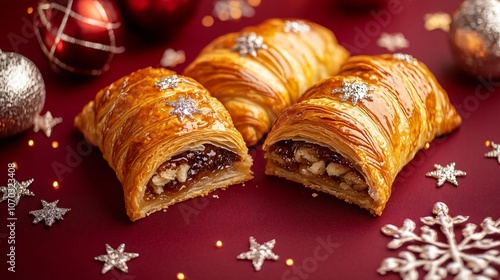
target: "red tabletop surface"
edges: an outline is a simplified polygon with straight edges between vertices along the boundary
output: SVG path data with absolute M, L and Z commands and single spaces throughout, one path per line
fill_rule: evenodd
M 7 226 L 7 203 L 0 203 L 0 279 L 175 279 L 180 271 L 188 279 L 399 279 L 399 274 L 380 275 L 376 271 L 386 257 L 397 257 L 399 251 L 386 248 L 391 239 L 380 232 L 385 224 L 401 226 L 406 217 L 416 222 L 418 231 L 421 226 L 420 217 L 431 216 L 435 202 L 446 202 L 452 216 L 463 215 L 470 216 L 469 221 L 478 224 L 486 217 L 500 218 L 500 166 L 495 159 L 483 157 L 492 148 L 485 145 L 487 140 L 500 142 L 500 86 L 485 77 L 471 77 L 460 72 L 455 65 L 448 44 L 446 31 L 438 30 L 429 31 L 424 28 L 424 16 L 429 13 L 452 13 L 461 1 L 405 0 L 390 0 L 396 8 L 381 7 L 366 10 L 346 9 L 333 0 L 262 0 L 253 17 L 224 22 L 217 19 L 211 27 L 203 27 L 201 21 L 204 16 L 212 14 L 213 1 L 201 1 L 191 19 L 169 40 L 155 42 L 141 39 L 128 28 L 125 32 L 125 52 L 114 57 L 109 71 L 95 78 L 67 78 L 53 72 L 47 59 L 41 51 L 30 25 L 33 16 L 27 13 L 28 7 L 36 7 L 37 1 L 23 0 L 0 4 L 0 48 L 5 52 L 17 52 L 31 59 L 40 70 L 45 81 L 47 97 L 43 112 L 51 111 L 54 116 L 63 118 L 63 122 L 55 127 L 50 138 L 31 130 L 0 141 L 0 187 L 7 184 L 8 163 L 17 162 L 16 178 L 22 182 L 34 177 L 30 190 L 35 193 L 35 197 L 23 197 L 15 210 L 16 219 L 14 234 Z M 265 161 L 260 147 L 252 148 L 254 179 L 243 185 L 233 186 L 224 191 L 187 201 L 133 223 L 128 218 L 125 212 L 121 185 L 97 148 L 89 149 L 82 136 L 73 126 L 74 117 L 97 91 L 130 72 L 148 66 L 159 67 L 163 52 L 168 48 L 186 51 L 186 61 L 173 69 L 180 72 L 208 42 L 225 33 L 239 30 L 245 26 L 257 24 L 270 17 L 298 17 L 314 21 L 331 29 L 352 54 L 376 54 L 389 52 L 376 44 L 381 33 L 403 33 L 410 43 L 409 47 L 400 51 L 410 54 L 424 62 L 435 75 L 463 117 L 463 125 L 449 136 L 431 143 L 429 149 L 421 151 L 398 176 L 392 188 L 392 195 L 382 217 L 373 217 L 366 211 L 323 193 L 313 196 L 314 191 L 285 180 L 264 175 Z M 261 271 L 256 272 L 249 261 L 236 259 L 237 254 L 248 251 L 250 235 L 260 243 L 276 239 L 274 251 L 279 257 L 278 261 L 265 260 Z M 116 249 L 123 242 L 126 252 L 139 253 L 139 257 L 128 261 L 129 273 L 124 273 L 116 269 L 101 275 L 103 264 L 93 258 L 105 254 L 105 243 Z M 42 208 L 41 199 L 51 202 L 59 199 L 58 207 L 72 208 L 61 220 L 48 227 L 42 223 L 34 224 L 30 211 Z M 457 168 L 467 172 L 466 177 L 458 177 L 459 187 L 447 183 L 440 188 L 436 187 L 436 179 L 424 176 L 438 164 L 444 165 L 456 161 Z M 13 233 L 15 242 L 15 272 L 8 271 L 9 237 Z M 62 175 L 55 171 L 56 164 L 68 167 Z M 390 16 L 384 22 L 377 15 L 383 10 Z M 364 31 L 365 39 L 362 45 L 356 35 Z M 13 34 L 23 38 L 20 42 L 12 43 Z M 295 265 L 287 267 L 286 259 L 293 259 Z M 223 242 L 222 249 L 215 246 L 217 239 Z M 53 141 L 60 143 L 56 149 L 51 146 Z M 59 182 L 59 188 L 52 187 L 54 180 Z M 29 140 L 35 141 L 33 146 L 28 145 Z

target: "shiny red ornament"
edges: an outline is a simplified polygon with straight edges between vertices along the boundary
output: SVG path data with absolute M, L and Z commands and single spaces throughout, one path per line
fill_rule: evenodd
M 98 75 L 107 70 L 114 55 L 125 51 L 122 45 L 123 37 L 123 30 L 120 13 L 115 3 L 109 0 L 45 0 L 38 3 L 34 22 L 35 32 L 42 50 L 49 59 L 54 70 L 89 75 Z

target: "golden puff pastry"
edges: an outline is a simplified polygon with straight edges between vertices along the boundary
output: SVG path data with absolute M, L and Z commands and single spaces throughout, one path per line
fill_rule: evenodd
M 409 55 L 401 54 L 392 55 L 364 56 L 351 57 L 343 66 L 338 76 L 326 79 L 312 87 L 303 95 L 301 101 L 287 109 L 278 117 L 263 146 L 267 160 L 266 174 L 279 176 L 302 184 L 313 189 L 331 194 L 368 210 L 375 215 L 381 215 L 391 194 L 391 188 L 396 176 L 405 165 L 412 160 L 416 153 L 437 136 L 449 133 L 461 124 L 461 118 L 450 102 L 446 93 L 426 66 Z
M 216 39 L 207 45 L 193 62 L 185 69 L 184 74 L 193 77 L 206 87 L 212 94 L 222 102 L 232 116 L 235 126 L 242 134 L 247 146 L 253 146 L 268 132 L 277 115 L 290 105 L 296 103 L 303 92 L 308 88 L 322 79 L 337 73 L 341 65 L 349 55 L 345 49 L 339 45 L 333 33 L 324 27 L 309 21 L 293 19 L 269 19 L 258 25 L 245 28 L 240 32 L 227 34 Z
M 74 124 L 82 132 L 89 143 L 99 147 L 108 163 L 112 167 L 123 186 L 127 214 L 133 222 L 153 212 L 166 208 L 171 205 L 198 196 L 203 196 L 216 189 L 223 188 L 249 180 L 253 177 L 250 169 L 252 160 L 240 133 L 235 129 L 229 114 L 218 100 L 212 97 L 204 87 L 194 80 L 165 69 L 145 68 L 123 77 L 100 91 L 93 101 L 89 102 L 75 119 Z

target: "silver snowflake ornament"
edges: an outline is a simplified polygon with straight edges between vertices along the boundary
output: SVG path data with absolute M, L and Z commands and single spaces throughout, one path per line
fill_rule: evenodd
M 95 261 L 96 260 L 104 262 L 104 265 L 101 271 L 103 275 L 115 267 L 128 274 L 128 267 L 126 263 L 128 261 L 139 256 L 139 253 L 132 253 L 124 252 L 125 244 L 121 244 L 115 251 L 110 245 L 106 244 L 106 255 L 102 255 L 95 257 Z
M 232 51 L 238 51 L 241 56 L 245 56 L 248 54 L 252 56 L 253 57 L 257 57 L 257 50 L 262 49 L 267 49 L 267 45 L 263 43 L 263 38 L 260 36 L 256 35 L 256 33 L 252 32 L 248 34 L 243 34 L 242 36 L 235 38 L 235 42 L 237 43 L 232 49 Z
M 29 213 L 35 216 L 35 218 L 33 222 L 35 224 L 43 220 L 45 221 L 45 225 L 48 226 L 52 226 L 53 223 L 57 220 L 63 220 L 63 215 L 65 215 L 71 209 L 67 208 L 59 208 L 56 206 L 59 201 L 59 200 L 49 203 L 44 200 L 41 200 L 43 207 L 43 209 L 31 211 Z
M 287 32 L 299 33 L 306 32 L 310 31 L 310 26 L 303 21 L 299 20 L 289 21 L 291 20 L 286 20 L 285 22 L 284 31 Z
M 401 53 L 394 53 L 392 56 L 394 59 L 407 62 L 408 63 L 416 65 L 416 61 L 414 61 L 414 59 L 412 55 Z
M 489 152 L 485 154 L 485 157 L 492 158 L 496 158 L 499 164 L 500 164 L 500 145 L 493 142 L 491 142 L 492 151 Z
M 395 50 L 409 47 L 410 43 L 409 42 L 404 36 L 402 33 L 389 34 L 384 32 L 377 41 L 378 46 L 381 47 L 385 48 L 390 51 L 395 51 Z
M 34 118 L 33 123 L 34 121 L 34 131 L 35 133 L 41 130 L 42 130 L 47 137 L 50 137 L 53 129 L 56 125 L 62 122 L 62 118 L 54 118 L 51 113 L 52 112 L 48 111 L 42 116 L 37 113 Z
M 279 256 L 272 252 L 276 242 L 275 239 L 273 239 L 262 244 L 260 244 L 256 241 L 254 237 L 250 236 L 249 238 L 250 246 L 250 251 L 242 253 L 237 256 L 237 259 L 244 259 L 251 260 L 254 267 L 256 271 L 260 270 L 263 264 L 266 259 L 271 260 L 278 260 Z
M 3 196 L 0 200 L 0 202 L 5 201 L 11 198 L 15 204 L 17 206 L 22 196 L 35 196 L 35 194 L 29 190 L 28 191 L 28 187 L 34 182 L 34 179 L 30 179 L 26 181 L 22 182 L 18 182 L 17 180 L 13 179 L 15 183 L 9 183 L 8 186 L 4 186 L 0 187 L 0 192 L 2 192 Z
M 500 236 L 500 219 L 495 221 L 489 217 L 485 218 L 481 224 L 479 231 L 477 225 L 468 222 L 462 230 L 462 241 L 456 238 L 456 226 L 467 221 L 469 217 L 460 215 L 454 217 L 450 216 L 448 207 L 445 203 L 437 202 L 433 208 L 433 216 L 424 217 L 419 220 L 425 225 L 420 228 L 421 234 L 415 233 L 416 223 L 407 218 L 401 228 L 390 224 L 382 227 L 382 233 L 393 238 L 387 245 L 389 249 L 397 249 L 408 243 L 406 250 L 399 252 L 399 258 L 391 257 L 384 259 L 377 271 L 384 276 L 388 272 L 398 273 L 403 280 L 430 279 L 447 279 L 450 275 L 454 275 L 454 279 L 462 280 L 475 279 L 497 279 L 499 275 L 498 271 L 490 264 L 500 264 L 500 240 L 494 240 L 492 236 Z M 419 268 L 427 274 L 421 278 L 419 274 Z M 439 233 L 443 234 L 445 239 L 438 237 Z M 439 229 L 439 232 L 435 228 Z
M 161 78 L 160 80 L 155 83 L 155 86 L 159 88 L 160 92 L 161 91 L 168 89 L 174 89 L 178 87 L 178 83 L 182 80 L 180 79 L 175 74 L 165 78 Z
M 342 87 L 334 89 L 331 93 L 344 93 L 340 100 L 343 102 L 349 99 L 351 99 L 353 107 L 359 102 L 364 103 L 365 99 L 372 101 L 374 97 L 367 92 L 375 90 L 375 87 L 368 87 L 367 83 L 361 83 L 356 79 L 351 83 L 344 81 L 342 83 Z
M 455 167 L 455 162 L 452 162 L 444 167 L 438 164 L 433 165 L 436 169 L 436 170 L 426 173 L 426 176 L 431 177 L 438 179 L 437 184 L 438 187 L 442 186 L 447 180 L 449 182 L 456 186 L 458 186 L 458 182 L 456 178 L 456 176 L 465 176 L 466 172 L 460 170 L 456 170 Z
M 196 108 L 197 106 L 197 102 L 193 100 L 189 97 L 186 100 L 183 95 L 178 95 L 178 101 L 174 102 L 166 102 L 167 105 L 173 107 L 173 108 L 170 113 L 170 115 L 177 115 L 177 116 L 181 122 L 182 122 L 185 116 L 193 120 L 194 118 L 192 114 L 196 113 L 200 114 L 203 112 Z

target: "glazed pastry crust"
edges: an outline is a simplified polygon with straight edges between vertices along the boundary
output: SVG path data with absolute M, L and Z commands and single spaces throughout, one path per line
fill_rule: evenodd
M 314 189 L 329 193 L 367 209 L 375 215 L 381 215 L 391 194 L 391 186 L 400 170 L 413 159 L 416 153 L 437 136 L 448 134 L 461 124 L 461 118 L 450 102 L 446 93 L 426 66 L 414 58 L 410 61 L 397 60 L 390 55 L 351 57 L 343 66 L 338 76 L 326 79 L 312 87 L 302 96 L 302 100 L 288 109 L 278 117 L 263 146 L 267 159 L 266 174 L 280 176 L 303 184 Z M 341 190 L 337 183 L 325 182 L 319 178 L 307 178 L 285 168 L 277 162 L 281 159 L 271 152 L 273 145 L 284 140 L 303 141 L 326 147 L 336 152 L 353 164 L 366 181 L 368 188 L 366 193 Z M 342 93 L 332 93 L 333 89 L 341 88 L 344 81 L 352 82 L 355 80 L 366 83 L 375 90 L 369 92 L 373 97 L 372 101 L 366 100 L 353 106 L 351 100 L 341 101 Z
M 127 213 L 132 221 L 142 218 L 153 212 L 193 197 L 205 195 L 213 190 L 244 182 L 252 178 L 250 169 L 252 161 L 241 135 L 234 127 L 230 116 L 219 101 L 211 96 L 205 88 L 193 79 L 179 75 L 180 80 L 175 89 L 167 89 L 161 90 L 155 85 L 160 79 L 172 76 L 174 72 L 161 68 L 144 68 L 121 78 L 99 92 L 94 100 L 85 105 L 81 113 L 76 116 L 74 124 L 83 134 L 88 142 L 98 147 L 123 186 Z M 145 196 L 148 183 L 159 167 L 174 156 L 187 151 L 203 148 L 207 144 L 233 152 L 239 156 L 239 160 L 232 163 L 231 167 L 212 172 L 197 181 L 187 190 L 168 195 L 162 199 L 146 200 Z M 171 114 L 173 107 L 166 104 L 166 102 L 177 102 L 179 95 L 195 101 L 200 112 L 192 114 L 193 120 L 187 116 L 181 121 L 176 114 Z
M 300 20 L 310 28 L 306 32 L 295 32 L 285 31 L 286 19 L 270 19 L 258 25 L 245 28 L 240 32 L 230 33 L 217 38 L 206 46 L 192 63 L 185 69 L 184 74 L 193 77 L 207 88 L 213 96 L 219 99 L 229 111 L 236 127 L 242 134 L 247 145 L 252 147 L 268 132 L 277 115 L 290 105 L 296 103 L 305 90 L 322 79 L 337 73 L 349 54 L 343 47 L 339 45 L 333 33 L 324 27 L 309 21 Z M 256 58 L 249 55 L 241 56 L 238 51 L 231 50 L 236 44 L 235 39 L 251 32 L 262 37 L 267 49 L 258 49 Z M 300 21 L 293 18 L 287 21 Z

